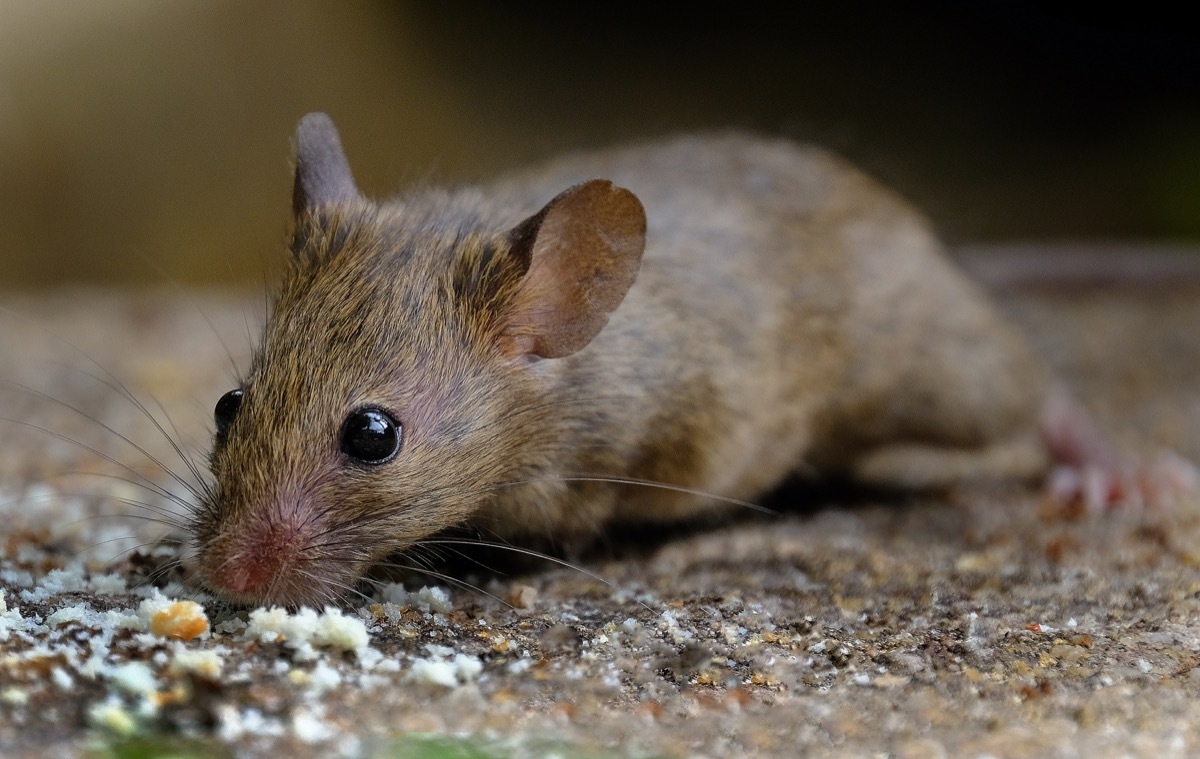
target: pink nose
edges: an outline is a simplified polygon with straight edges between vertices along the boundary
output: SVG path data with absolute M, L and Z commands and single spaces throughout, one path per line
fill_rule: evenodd
M 279 584 L 295 560 L 299 537 L 293 530 L 281 525 L 273 525 L 249 532 L 233 542 L 224 558 L 217 561 L 216 566 L 209 574 L 209 581 L 215 590 L 231 592 L 237 594 L 263 594 Z
M 252 593 L 260 591 L 269 586 L 278 573 L 278 566 L 264 565 L 264 562 L 246 561 L 233 561 L 213 579 L 219 588 L 239 594 Z

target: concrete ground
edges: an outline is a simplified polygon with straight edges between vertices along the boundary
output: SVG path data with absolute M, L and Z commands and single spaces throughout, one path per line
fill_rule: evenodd
M 155 633 L 155 616 L 171 598 L 191 597 L 170 570 L 176 549 L 153 543 L 168 527 L 118 515 L 149 513 L 129 503 L 167 504 L 141 486 L 142 477 L 181 493 L 148 457 L 185 472 L 164 438 L 115 384 L 119 377 L 202 464 L 212 404 L 233 383 L 229 357 L 242 368 L 263 307 L 261 296 L 165 289 L 154 293 L 74 292 L 4 295 L 0 349 L 7 365 L 0 437 L 0 756 L 62 756 L 103 750 L 126 757 L 143 748 L 245 756 L 452 756 L 446 745 L 413 743 L 415 733 L 457 737 L 460 756 L 628 756 L 1167 757 L 1200 755 L 1200 500 L 1187 499 L 1168 509 L 1085 517 L 1049 508 L 1040 492 L 1014 487 L 962 492 L 940 499 L 863 497 L 834 492 L 788 494 L 781 516 L 745 515 L 723 525 L 651 537 L 616 537 L 578 570 L 545 562 L 503 566 L 505 575 L 454 565 L 454 577 L 478 585 L 478 592 L 437 578 L 389 588 L 376 605 L 306 620 L 326 633 L 349 618 L 347 638 L 308 634 L 299 622 L 228 616 L 209 603 L 210 632 L 186 641 Z M 997 296 L 1042 353 L 1126 449 L 1148 455 L 1165 448 L 1200 462 L 1200 291 L 1195 281 L 1165 279 L 1124 289 L 1008 288 Z

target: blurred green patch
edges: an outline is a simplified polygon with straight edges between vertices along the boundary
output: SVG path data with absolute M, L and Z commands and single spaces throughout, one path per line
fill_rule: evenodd
M 514 753 L 477 741 L 428 735 L 409 735 L 387 741 L 381 746 L 366 751 L 363 756 L 369 759 L 509 759 Z M 206 739 L 158 736 L 154 737 L 140 737 L 118 740 L 92 755 L 97 759 L 210 759 L 236 756 L 235 746 Z M 523 757 L 534 756 L 556 757 L 556 759 L 617 759 L 618 755 L 584 752 L 557 744 L 539 748 L 525 747 L 518 753 Z
M 211 739 L 193 739 L 189 738 L 157 736 L 158 737 L 137 737 L 117 740 L 93 755 L 99 759 L 209 759 L 234 756 L 232 749 Z
M 553 757 L 557 759 L 620 759 L 618 754 L 585 751 L 555 743 L 525 745 L 518 751 L 514 752 L 468 739 L 458 739 L 432 735 L 410 735 L 398 739 L 381 750 L 369 754 L 378 759 L 505 759 L 517 755 L 524 757 Z
M 1145 207 L 1146 227 L 1165 239 L 1191 241 L 1200 239 L 1200 129 L 1200 110 L 1195 112 L 1161 117 L 1145 130 L 1143 139 L 1146 146 L 1141 174 L 1140 198 Z

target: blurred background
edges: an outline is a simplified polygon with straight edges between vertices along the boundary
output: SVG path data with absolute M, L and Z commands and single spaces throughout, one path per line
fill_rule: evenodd
M 683 130 L 738 126 L 825 144 L 852 159 L 923 207 L 952 243 L 1042 240 L 1200 241 L 1200 49 L 1191 26 L 1142 6 L 1075 15 L 1030 3 L 878 4 L 850 1 L 815 10 L 744 2 L 717 16 L 695 4 L 660 10 L 652 4 L 482 3 L 142 0 L 0 0 L 0 287 L 44 286 L 62 282 L 237 282 L 257 287 L 284 261 L 281 246 L 290 199 L 289 140 L 297 118 L 309 110 L 327 110 L 338 123 L 361 189 L 382 196 L 420 178 L 467 181 L 565 149 Z

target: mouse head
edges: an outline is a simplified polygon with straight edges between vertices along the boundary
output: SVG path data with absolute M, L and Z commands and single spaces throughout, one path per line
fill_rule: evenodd
M 601 179 L 568 188 L 523 221 L 508 208 L 491 204 L 478 191 L 440 192 L 427 189 L 387 204 L 375 204 L 359 194 L 332 123 L 324 114 L 309 114 L 297 128 L 292 260 L 249 374 L 218 402 L 211 465 L 216 482 L 192 524 L 202 584 L 230 601 L 317 606 L 343 597 L 371 566 L 440 530 L 461 523 L 504 488 L 535 475 L 555 449 L 556 426 L 545 395 L 554 375 L 546 366 L 583 350 L 600 331 L 637 277 L 647 222 L 636 196 Z

